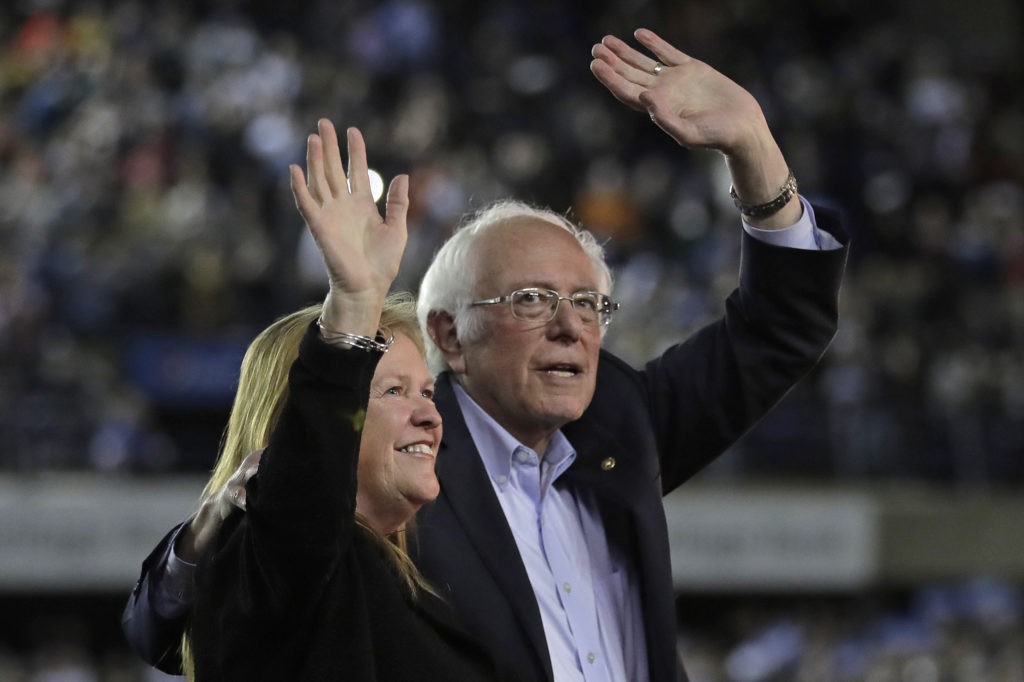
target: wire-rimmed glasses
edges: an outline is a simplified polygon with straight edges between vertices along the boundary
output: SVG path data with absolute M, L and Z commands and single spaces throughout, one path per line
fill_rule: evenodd
M 507 295 L 498 297 L 471 301 L 470 306 L 490 305 L 508 302 L 513 318 L 527 322 L 546 323 L 556 316 L 559 303 L 564 300 L 569 301 L 586 326 L 607 326 L 611 321 L 612 313 L 620 307 L 619 303 L 614 302 L 605 294 L 593 291 L 583 291 L 574 293 L 568 296 L 562 296 L 559 292 L 545 288 L 531 287 L 514 291 Z

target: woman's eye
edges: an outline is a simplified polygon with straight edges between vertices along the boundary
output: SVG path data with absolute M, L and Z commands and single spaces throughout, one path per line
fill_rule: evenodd
M 434 400 L 434 391 L 429 389 L 428 389 L 421 392 L 421 395 L 425 398 L 432 401 Z
M 394 387 L 387 388 L 384 392 L 385 395 L 400 395 L 402 392 L 402 388 L 399 386 L 392 386 Z

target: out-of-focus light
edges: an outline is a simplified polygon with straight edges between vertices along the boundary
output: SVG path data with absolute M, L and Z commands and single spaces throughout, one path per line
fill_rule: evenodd
M 379 201 L 384 192 L 384 182 L 380 173 L 372 169 L 368 169 L 369 180 L 372 197 L 375 203 Z M 351 191 L 351 182 L 348 183 L 349 191 Z
M 704 203 L 693 199 L 683 199 L 673 204 L 669 214 L 669 224 L 674 234 L 681 239 L 688 241 L 698 240 L 705 236 L 710 230 L 711 217 Z
M 384 192 L 384 181 L 381 175 L 376 171 L 370 168 L 369 175 L 370 187 L 374 202 L 377 202 L 382 196 Z
M 910 194 L 910 188 L 908 180 L 902 172 L 896 171 L 887 171 L 876 174 L 865 183 L 863 192 L 865 205 L 876 214 L 883 214 L 898 210 L 908 202 Z
M 550 89 L 556 83 L 558 76 L 557 63 L 549 57 L 541 55 L 530 55 L 519 58 L 512 62 L 506 74 L 510 89 L 522 95 L 537 95 Z
M 518 180 L 524 180 L 532 178 L 542 171 L 548 160 L 547 149 L 543 140 L 537 136 L 527 132 L 512 132 L 503 134 L 496 139 L 494 149 L 495 161 L 502 170 L 510 176 Z

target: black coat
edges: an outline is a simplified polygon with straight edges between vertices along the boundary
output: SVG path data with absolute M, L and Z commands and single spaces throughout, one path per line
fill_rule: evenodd
M 655 359 L 639 372 L 609 353 L 601 352 L 595 397 L 582 417 L 562 429 L 578 453 L 575 462 L 556 484 L 595 491 L 610 545 L 632 558 L 639 577 L 650 675 L 652 682 L 668 682 L 686 678 L 676 655 L 677 636 L 667 527 L 661 498 L 698 472 L 733 443 L 789 391 L 818 361 L 836 331 L 838 292 L 848 250 L 810 251 L 773 247 L 744 234 L 740 287 L 728 297 L 725 316 Z M 440 376 L 436 389 L 437 407 L 444 420 L 444 435 L 436 466 L 442 490 L 437 500 L 420 511 L 413 555 L 424 575 L 440 588 L 470 629 L 507 665 L 517 667 L 520 680 L 552 680 L 552 672 L 539 610 L 512 534 L 465 423 L 447 375 Z M 843 242 L 847 239 L 834 213 L 816 207 L 817 224 Z
M 382 680 L 497 680 L 497 669 L 485 650 L 457 626 L 445 603 L 422 591 L 413 599 L 377 543 L 354 519 L 359 432 L 354 425 L 364 415 L 376 357 L 364 351 L 335 349 L 320 340 L 313 325 L 302 342 L 299 358 L 291 368 L 287 404 L 247 491 L 247 513 L 231 515 L 197 565 L 197 596 L 190 623 L 198 681 L 255 680 L 361 681 Z

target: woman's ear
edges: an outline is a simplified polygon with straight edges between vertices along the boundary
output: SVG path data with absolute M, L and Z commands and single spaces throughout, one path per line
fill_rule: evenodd
M 433 310 L 428 313 L 427 322 L 427 330 L 431 339 L 441 352 L 446 362 L 456 374 L 463 373 L 465 366 L 461 342 L 459 341 L 454 319 L 452 315 L 446 311 Z

